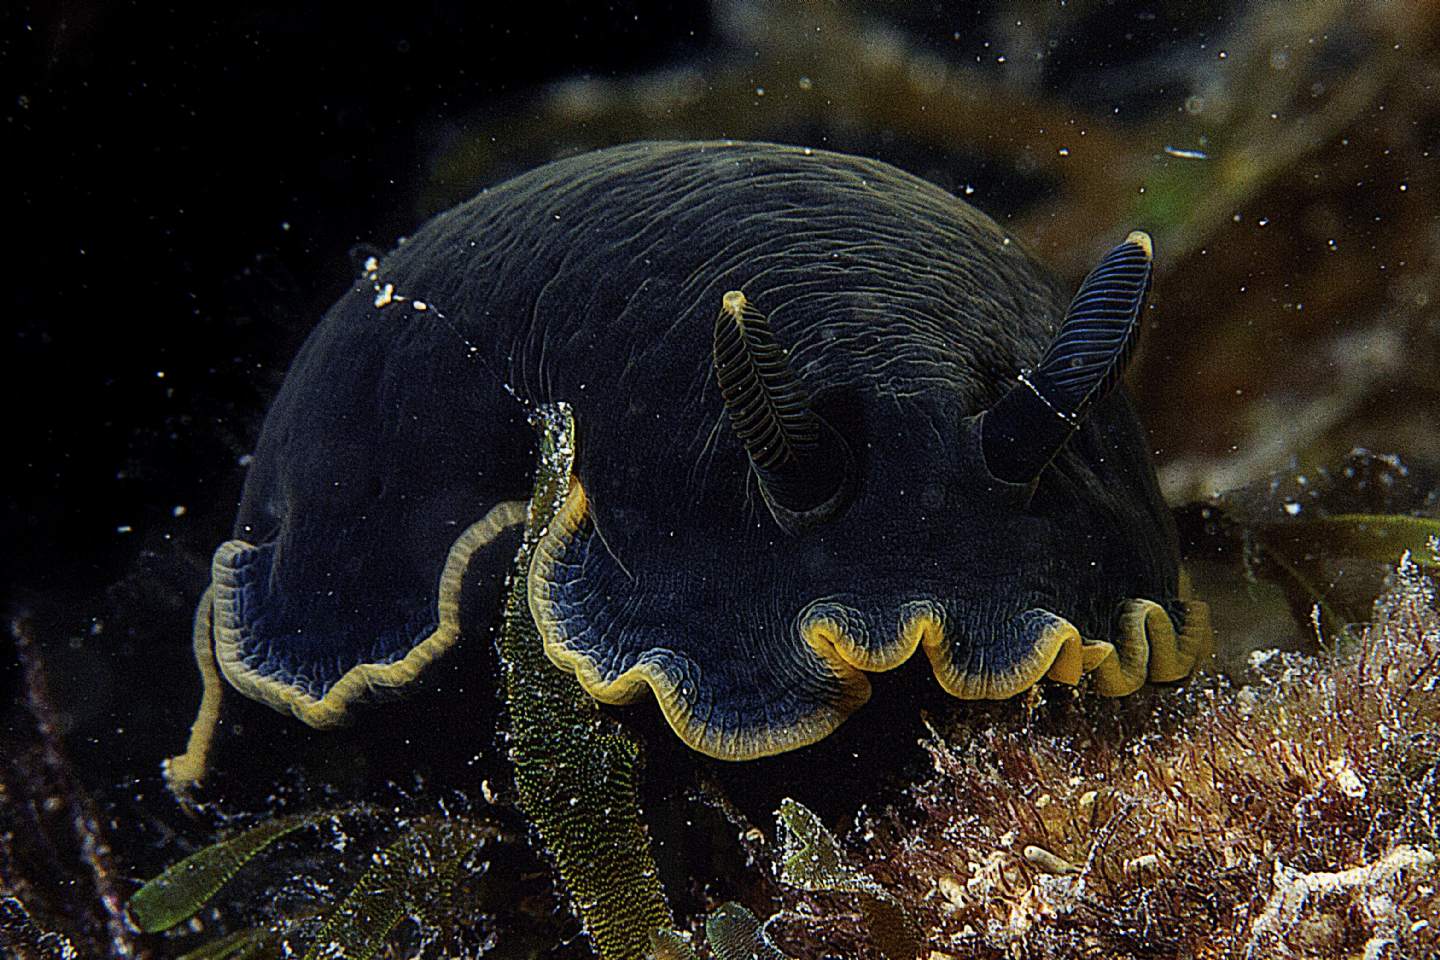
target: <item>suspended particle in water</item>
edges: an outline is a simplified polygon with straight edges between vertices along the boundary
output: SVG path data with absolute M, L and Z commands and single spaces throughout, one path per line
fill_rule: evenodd
M 1163 147 L 1163 152 L 1170 156 L 1182 159 L 1207 160 L 1209 159 L 1208 153 L 1202 150 L 1196 149 L 1179 148 L 1168 144 Z

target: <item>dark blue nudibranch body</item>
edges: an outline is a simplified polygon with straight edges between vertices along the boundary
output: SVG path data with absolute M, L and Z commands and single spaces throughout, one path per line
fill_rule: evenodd
M 1105 260 L 1068 310 L 1066 294 L 991 220 L 935 186 L 875 161 L 791 147 L 733 143 L 640 143 L 558 161 L 494 188 L 436 218 L 366 272 L 305 343 L 265 423 L 231 541 L 220 549 L 197 641 L 212 632 L 219 667 L 235 687 L 321 726 L 342 720 L 353 697 L 378 686 L 401 686 L 458 637 L 457 588 L 467 570 L 504 575 L 533 478 L 532 408 L 564 401 L 573 411 L 578 449 L 569 498 L 531 565 L 531 609 L 551 657 L 601 700 L 622 703 L 652 689 L 674 729 L 695 749 L 733 760 L 779 752 L 823 737 L 869 696 L 865 672 L 893 668 L 923 647 L 943 687 L 961 698 L 1010 697 L 1047 675 L 1115 694 L 1189 674 L 1210 643 L 1203 605 L 1182 600 L 1175 534 L 1156 485 L 1141 427 L 1117 378 L 1133 343 L 1149 273 L 1149 239 L 1136 233 Z

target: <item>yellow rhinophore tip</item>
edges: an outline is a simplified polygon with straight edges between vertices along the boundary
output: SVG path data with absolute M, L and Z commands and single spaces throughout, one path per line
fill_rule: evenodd
M 1130 233 L 1126 238 L 1126 242 L 1135 244 L 1141 248 L 1147 258 L 1153 259 L 1153 244 L 1150 235 L 1146 232 L 1137 230 Z
M 748 302 L 744 293 L 735 289 L 724 294 L 722 300 L 722 309 L 738 320 L 741 319 Z

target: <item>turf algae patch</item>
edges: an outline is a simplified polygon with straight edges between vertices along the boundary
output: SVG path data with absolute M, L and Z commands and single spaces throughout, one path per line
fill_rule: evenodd
M 813 812 L 795 800 L 788 798 L 782 801 L 776 816 L 783 846 L 779 878 L 781 882 L 809 892 L 837 894 L 848 897 L 860 908 L 872 939 L 889 960 L 910 960 L 920 954 L 923 946 L 922 932 L 903 904 L 875 880 L 855 867 L 847 860 L 836 839 Z
M 640 960 L 650 952 L 652 936 L 673 926 L 639 810 L 636 781 L 642 757 L 635 741 L 601 715 L 595 703 L 570 676 L 556 669 L 545 655 L 527 603 L 528 573 L 535 545 L 567 494 L 574 455 L 574 429 L 568 406 L 561 404 L 540 409 L 535 418 L 541 433 L 539 467 L 524 538 L 508 593 L 498 642 L 519 808 L 534 822 L 543 845 L 555 865 L 583 925 L 602 960 Z
M 1156 693 L 1146 713 L 1122 714 L 1109 707 L 1005 718 L 980 728 L 964 718 L 943 725 L 929 743 L 935 775 L 907 791 L 906 799 L 864 826 L 866 860 L 884 885 L 914 909 L 931 945 L 956 959 L 1201 957 L 1228 960 L 1299 957 L 1333 960 L 1440 956 L 1440 898 L 1435 881 L 1440 831 L 1440 618 L 1434 583 L 1414 558 L 1401 566 L 1354 642 L 1316 656 L 1275 653 L 1256 658 L 1241 687 L 1220 682 Z M 804 898 L 785 910 L 811 906 Z

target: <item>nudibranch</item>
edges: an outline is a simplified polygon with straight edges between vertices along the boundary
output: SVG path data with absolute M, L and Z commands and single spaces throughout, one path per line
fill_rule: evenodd
M 776 754 L 822 739 L 869 698 L 868 672 L 892 670 L 922 648 L 940 685 L 957 698 L 1009 698 L 1047 678 L 1113 696 L 1189 676 L 1212 646 L 1206 608 L 1183 589 L 1175 531 L 1157 485 L 1143 429 L 1120 381 L 1141 327 L 1151 272 L 1151 239 L 1137 231 L 1109 251 L 1071 299 L 995 222 L 940 188 L 875 160 L 768 143 L 646 143 L 615 147 L 546 164 L 438 216 L 390 254 L 374 259 L 304 343 L 263 425 L 231 538 L 217 549 L 194 635 L 208 690 L 187 752 L 167 768 L 174 785 L 200 776 L 223 677 L 236 689 L 319 728 L 344 722 L 363 694 L 407 685 L 460 638 L 458 593 L 467 576 L 503 576 L 515 553 L 535 470 L 531 411 L 562 402 L 573 414 L 575 450 L 567 494 L 529 564 L 529 607 L 549 658 L 603 703 L 624 703 L 652 693 L 673 730 L 694 750 L 731 761 Z

